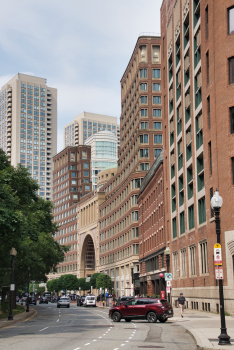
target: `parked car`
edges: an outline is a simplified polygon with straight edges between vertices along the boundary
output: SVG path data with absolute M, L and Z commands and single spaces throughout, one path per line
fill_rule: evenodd
M 82 306 L 84 303 L 86 296 L 78 296 L 77 299 L 77 306 Z
M 51 300 L 52 303 L 56 302 L 61 298 L 58 296 L 53 296 L 53 298 Z
M 83 304 L 85 307 L 90 306 L 96 307 L 96 301 L 95 296 L 86 296 L 84 300 Z
M 26 305 L 27 297 L 22 297 L 21 300 L 21 304 L 22 306 L 24 302 Z
M 124 303 L 134 298 L 132 297 L 134 296 L 121 296 L 123 297 L 119 297 L 115 305 L 121 305 L 121 303 Z
M 32 304 L 37 305 L 37 301 L 35 297 L 29 297 L 29 304 Z M 27 299 L 27 298 L 26 297 L 26 299 Z
M 67 306 L 65 307 L 70 308 L 70 299 L 67 297 L 62 297 L 58 300 L 57 304 L 57 308 L 60 308 L 62 306 Z
M 158 320 L 161 322 L 166 322 L 168 318 L 173 317 L 173 309 L 171 305 L 168 301 L 164 299 L 154 298 L 156 299 L 150 298 L 136 298 L 120 304 L 113 307 L 109 309 L 109 316 L 114 322 L 118 322 L 122 319 L 125 319 L 126 322 L 130 322 L 132 320 L 141 319 L 145 319 L 149 321 L 147 322 L 153 323 Z
M 48 299 L 45 297 L 41 297 L 39 301 L 39 304 L 45 303 L 48 304 Z

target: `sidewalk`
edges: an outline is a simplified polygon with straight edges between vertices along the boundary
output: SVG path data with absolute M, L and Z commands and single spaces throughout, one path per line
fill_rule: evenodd
M 198 349 L 210 350 L 211 349 L 227 349 L 234 350 L 234 316 L 226 316 L 226 321 L 227 333 L 231 338 L 231 345 L 224 346 L 222 345 L 218 345 L 218 337 L 221 331 L 220 330 L 221 324 L 220 319 L 220 315 L 211 313 L 188 309 L 184 311 L 184 316 L 182 319 L 180 313 L 180 309 L 174 308 L 174 317 L 170 320 L 176 322 L 188 330 L 196 340 Z
M 31 307 L 30 306 L 28 314 L 27 312 L 23 312 L 17 315 L 14 315 L 12 321 L 9 321 L 8 318 L 2 319 L 0 319 L 0 329 L 6 327 L 13 325 L 18 322 L 23 321 L 23 322 L 30 318 L 34 315 L 36 311 Z

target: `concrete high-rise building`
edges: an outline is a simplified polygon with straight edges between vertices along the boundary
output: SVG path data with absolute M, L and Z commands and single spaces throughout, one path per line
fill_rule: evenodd
M 117 136 L 118 142 L 119 147 L 119 139 L 120 135 L 119 126 L 117 122 L 117 117 L 113 117 L 99 114 L 84 112 L 74 118 L 72 122 L 64 126 L 63 138 L 63 142 L 64 148 L 68 146 L 75 146 L 79 145 L 84 144 L 87 138 L 101 131 L 105 130 L 113 132 Z
M 105 202 L 100 205 L 99 254 L 99 271 L 106 271 L 112 279 L 117 297 L 121 295 L 128 295 L 132 292 L 130 283 L 134 282 L 135 293 L 139 293 L 139 252 L 138 207 L 137 198 L 142 181 L 161 149 L 163 140 L 162 132 L 161 69 L 161 38 L 156 36 L 139 36 L 131 57 L 121 80 L 121 105 L 120 136 L 121 140 L 118 164 L 118 172 L 101 188 L 106 194 Z
M 52 157 L 57 151 L 57 89 L 49 87 L 47 85 L 46 79 L 19 73 L 3 86 L 0 91 L 0 146 L 10 158 L 11 163 L 14 167 L 19 163 L 27 167 L 33 178 L 37 180 L 40 186 L 38 194 L 46 200 L 52 199 L 51 186 L 52 188 Z
M 172 303 L 176 300 L 180 291 L 185 294 L 188 307 L 215 312 L 219 310 L 219 287 L 215 274 L 214 257 L 214 245 L 217 241 L 214 213 L 209 202 L 217 188 L 224 201 L 220 212 L 221 222 L 221 240 L 224 277 L 224 294 L 226 310 L 233 314 L 234 258 L 234 144 L 234 44 L 233 36 L 234 20 L 233 0 L 193 0 L 164 0 L 161 9 L 161 34 L 163 39 L 162 58 L 162 68 L 164 75 L 162 92 L 165 99 L 163 106 L 164 154 L 165 217 L 167 238 L 170 242 L 172 282 Z
M 93 189 L 97 188 L 97 183 L 98 173 L 104 169 L 110 166 L 117 165 L 118 157 L 118 143 L 117 136 L 113 132 L 107 131 L 101 131 L 89 137 L 84 143 L 91 146 L 91 168 L 92 176 L 91 174 L 92 187 Z

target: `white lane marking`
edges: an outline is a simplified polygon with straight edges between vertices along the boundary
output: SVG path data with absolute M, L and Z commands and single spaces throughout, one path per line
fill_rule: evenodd
M 132 337 L 129 337 L 129 339 L 132 339 Z
M 79 350 L 81 348 L 79 347 L 75 349 L 73 350 Z
M 91 345 L 90 344 L 90 343 L 88 343 L 83 346 Z
M 115 348 L 114 350 L 119 350 L 119 348 Z
M 103 334 L 104 337 L 106 334 Z
M 59 318 L 58 320 L 55 322 L 59 322 Z
M 40 330 L 38 331 L 42 331 L 50 327 L 46 327 Z
M 103 338 L 101 337 L 100 335 L 99 339 Z
M 95 341 L 97 341 L 97 339 L 92 340 Z
M 125 346 L 125 344 L 121 344 L 121 346 Z
M 130 341 L 128 340 L 124 341 L 127 343 Z

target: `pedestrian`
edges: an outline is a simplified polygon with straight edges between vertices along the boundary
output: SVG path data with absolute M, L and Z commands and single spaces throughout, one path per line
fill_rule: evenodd
M 185 303 L 186 301 L 185 296 L 184 298 L 182 291 L 180 294 L 180 298 L 179 296 L 177 301 L 179 305 L 179 306 L 181 309 L 181 316 L 183 319 L 183 312 L 185 308 Z

